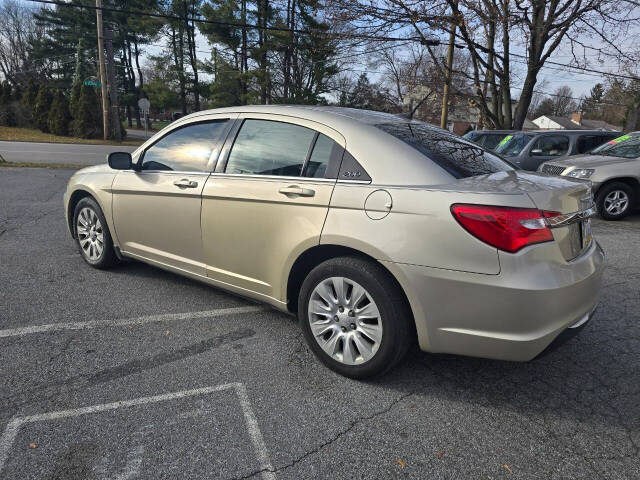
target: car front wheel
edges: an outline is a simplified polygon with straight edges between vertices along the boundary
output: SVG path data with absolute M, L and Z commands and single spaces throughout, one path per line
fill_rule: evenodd
M 600 190 L 597 195 L 596 200 L 598 212 L 605 220 L 618 220 L 627 216 L 630 212 L 634 205 L 635 197 L 633 189 L 625 183 L 619 182 L 615 182 L 604 186 Z
M 117 262 L 117 258 L 115 254 L 111 237 L 104 215 L 100 207 L 94 199 L 90 197 L 84 197 L 78 203 L 74 211 L 74 228 L 76 240 L 79 250 L 84 260 L 90 265 L 96 268 L 103 269 L 109 268 Z
M 353 378 L 365 378 L 381 374 L 395 366 L 404 356 L 412 342 L 411 315 L 399 287 L 384 268 L 374 262 L 354 257 L 340 257 L 323 262 L 311 271 L 305 280 L 300 291 L 298 316 L 306 339 L 314 353 L 326 366 L 343 375 Z

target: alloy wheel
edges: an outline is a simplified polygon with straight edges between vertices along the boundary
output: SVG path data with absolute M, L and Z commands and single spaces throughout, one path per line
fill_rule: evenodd
M 308 320 L 314 337 L 319 346 L 334 360 L 347 365 L 357 365 L 365 363 L 374 357 L 380 346 L 383 334 L 383 330 L 380 312 L 374 300 L 367 290 L 356 282 L 344 277 L 330 277 L 319 283 L 312 292 L 308 307 Z
M 77 220 L 76 229 L 80 246 L 85 257 L 92 261 L 96 261 L 100 259 L 104 249 L 104 234 L 102 225 L 98 216 L 93 209 L 86 207 L 80 210 Z
M 621 190 L 613 190 L 607 194 L 604 200 L 604 207 L 607 213 L 611 215 L 619 215 L 623 213 L 628 207 L 629 203 L 629 196 L 625 191 Z

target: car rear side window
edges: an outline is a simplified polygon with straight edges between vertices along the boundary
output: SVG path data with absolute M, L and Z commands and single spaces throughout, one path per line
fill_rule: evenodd
M 214 150 L 219 146 L 228 125 L 228 120 L 192 123 L 170 132 L 145 150 L 142 160 L 142 170 L 183 171 L 205 172 L 209 170 L 209 160 Z
M 316 134 L 314 130 L 294 124 L 268 120 L 248 119 L 243 122 L 234 143 L 227 162 L 225 172 L 235 174 L 293 176 L 300 176 L 311 146 Z
M 618 135 L 587 135 L 585 136 L 581 136 L 578 140 L 577 147 L 578 153 L 586 153 L 591 151 L 595 148 L 612 139 Z
M 340 148 L 338 144 L 328 137 L 322 134 L 318 134 L 318 137 L 313 148 L 313 151 L 305 167 L 304 176 L 314 178 L 324 178 L 326 174 L 328 165 L 333 155 L 337 154 L 335 150 Z
M 376 127 L 401 140 L 417 150 L 456 178 L 463 178 L 509 170 L 514 170 L 513 166 L 495 155 L 483 149 L 478 146 L 452 134 L 418 123 L 391 123 L 375 125 Z

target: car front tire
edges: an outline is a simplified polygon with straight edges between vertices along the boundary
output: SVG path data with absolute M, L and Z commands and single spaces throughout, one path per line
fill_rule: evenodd
M 74 210 L 73 222 L 76 243 L 83 259 L 94 268 L 105 269 L 112 267 L 117 261 L 111 236 L 103 213 L 100 207 L 94 199 L 90 197 L 84 197 L 79 201 Z
M 599 190 L 596 196 L 596 203 L 598 211 L 601 217 L 607 220 L 619 220 L 627 216 L 631 211 L 635 204 L 635 192 L 630 186 L 622 182 L 614 182 L 606 185 Z
M 298 303 L 298 317 L 305 337 L 314 354 L 329 368 L 347 377 L 361 379 L 383 374 L 392 368 L 402 359 L 413 342 L 412 315 L 400 288 L 384 268 L 372 261 L 355 257 L 340 257 L 325 261 L 313 269 L 306 278 L 300 291 Z

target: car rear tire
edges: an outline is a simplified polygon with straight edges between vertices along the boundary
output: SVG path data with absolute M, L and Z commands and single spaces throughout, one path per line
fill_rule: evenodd
M 90 197 L 84 197 L 79 201 L 74 210 L 73 223 L 76 243 L 83 259 L 94 268 L 105 269 L 112 267 L 118 261 L 105 217 L 100 207 L 94 199 Z
M 601 217 L 607 220 L 619 220 L 627 216 L 632 210 L 635 204 L 635 192 L 628 184 L 621 182 L 613 182 L 602 187 L 598 192 L 596 196 L 596 203 L 598 211 Z
M 413 342 L 412 315 L 400 288 L 385 269 L 374 262 L 355 257 L 340 257 L 325 261 L 313 269 L 304 280 L 298 299 L 298 317 L 305 337 L 314 354 L 329 368 L 347 377 L 359 379 L 380 375 L 391 369 L 402 359 Z

